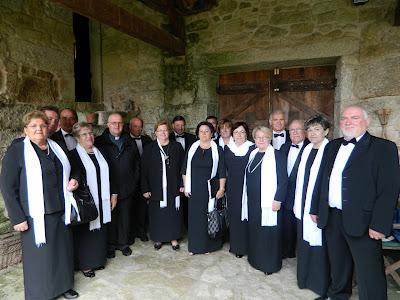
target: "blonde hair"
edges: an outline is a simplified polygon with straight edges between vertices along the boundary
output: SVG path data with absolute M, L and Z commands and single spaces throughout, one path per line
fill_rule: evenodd
M 32 119 L 41 119 L 46 123 L 44 124 L 49 125 L 49 121 L 47 117 L 43 112 L 38 110 L 34 110 L 24 115 L 22 119 L 23 126 L 26 127 L 30 123 Z
M 158 120 L 154 126 L 154 132 L 156 132 L 159 126 L 164 125 L 166 125 L 169 133 L 170 130 L 170 126 L 168 121 L 166 120 L 159 120 L 159 122 Z
M 267 137 L 271 142 L 272 138 L 272 130 L 269 128 L 265 126 L 256 126 L 252 131 L 252 136 L 255 141 L 255 136 L 258 131 L 262 131 Z

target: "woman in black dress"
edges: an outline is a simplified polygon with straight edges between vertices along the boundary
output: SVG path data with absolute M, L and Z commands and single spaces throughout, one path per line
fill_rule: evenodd
M 324 117 L 317 115 L 306 121 L 305 126 L 307 134 L 310 144 L 306 146 L 303 152 L 300 163 L 297 176 L 295 196 L 294 212 L 297 219 L 298 228 L 297 271 L 297 280 L 299 288 L 304 289 L 309 289 L 321 296 L 323 299 L 326 295 L 329 284 L 329 264 L 324 231 L 318 228 L 316 223 L 314 223 L 309 213 L 312 199 L 315 188 L 322 157 L 325 147 L 328 142 L 326 136 L 329 131 L 329 123 Z
M 180 192 L 183 192 L 183 185 L 180 173 L 184 156 L 184 152 L 182 146 L 177 142 L 169 140 L 169 126 L 167 121 L 158 121 L 154 127 L 156 139 L 145 147 L 141 160 L 141 189 L 145 198 L 150 199 L 149 204 L 149 221 L 150 237 L 154 242 L 154 249 L 159 250 L 162 246 L 162 242 L 170 242 L 173 250 L 179 250 L 178 240 L 182 235 L 182 211 L 180 205 Z
M 98 209 L 99 215 L 97 219 L 92 221 L 88 224 L 84 224 L 73 227 L 75 268 L 82 271 L 83 275 L 90 278 L 95 276 L 94 270 L 103 269 L 106 263 L 107 243 L 107 223 L 111 222 L 111 209 L 110 194 L 109 171 L 108 165 L 102 154 L 94 145 L 94 136 L 91 124 L 82 122 L 74 124 L 72 132 L 78 143 L 76 148 L 70 152 L 70 156 L 72 168 L 80 175 L 80 184 L 87 184 Z M 116 202 L 112 204 L 112 208 L 116 206 Z
M 280 155 L 279 151 L 274 150 L 271 144 L 272 132 L 269 128 L 258 126 L 252 132 L 257 148 L 252 151 L 249 156 L 249 161 L 245 170 L 245 177 L 243 189 L 242 210 L 242 220 L 248 220 L 248 261 L 255 268 L 262 271 L 267 274 L 271 274 L 280 270 L 282 265 L 282 261 L 281 218 L 280 213 L 281 203 L 285 199 L 287 183 L 287 177 L 284 160 Z
M 230 245 L 230 252 L 234 253 L 239 258 L 247 254 L 247 242 L 248 238 L 247 233 L 247 221 L 242 221 L 241 216 L 243 184 L 245 168 L 247 164 L 250 152 L 254 149 L 254 144 L 247 140 L 249 133 L 248 125 L 244 122 L 238 122 L 234 124 L 232 129 L 234 142 L 226 146 L 224 152 L 225 164 L 227 171 L 226 194 L 228 210 Z
M 80 295 L 72 289 L 74 282 L 72 235 L 68 226 L 73 208 L 77 210 L 76 204 L 71 192 L 78 187 L 78 181 L 70 178 L 70 164 L 66 155 L 56 143 L 48 138 L 48 120 L 45 114 L 39 111 L 34 111 L 26 114 L 23 118 L 25 138 L 16 140 L 8 149 L 2 162 L 2 168 L 0 178 L 0 187 L 11 222 L 14 226 L 14 230 L 21 232 L 25 295 L 25 299 L 53 299 L 61 295 L 69 299 L 76 298 Z
M 223 154 L 222 150 L 212 139 L 214 132 L 213 125 L 205 121 L 198 124 L 196 130 L 196 134 L 199 140 L 192 144 L 187 154 L 182 170 L 185 189 L 185 195 L 189 197 L 188 204 L 188 248 L 189 254 L 203 254 L 218 250 L 222 248 L 222 238 L 217 238 L 213 239 L 208 236 L 208 229 L 207 213 L 213 210 L 217 200 L 223 197 L 225 192 L 225 171 Z

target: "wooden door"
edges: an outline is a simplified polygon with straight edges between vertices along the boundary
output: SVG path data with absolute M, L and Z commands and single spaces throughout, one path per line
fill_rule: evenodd
M 316 114 L 321 114 L 327 117 L 333 124 L 334 102 L 334 90 L 336 83 L 334 66 L 325 66 L 323 67 L 317 67 L 282 69 L 278 69 L 261 71 L 238 73 L 220 75 L 218 91 L 219 97 L 220 117 L 231 119 L 233 122 L 238 121 L 246 121 L 252 129 L 255 125 L 268 125 L 268 119 L 270 112 L 277 109 L 281 109 L 285 112 L 288 122 L 294 119 L 307 119 Z

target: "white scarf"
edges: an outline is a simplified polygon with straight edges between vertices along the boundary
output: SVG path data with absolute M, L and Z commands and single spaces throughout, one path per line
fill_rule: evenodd
M 250 141 L 246 140 L 244 143 L 238 146 L 237 146 L 234 142 L 227 145 L 232 152 L 233 152 L 235 156 L 244 156 L 246 155 L 248 151 L 250 146 L 254 145 L 255 144 Z
M 35 239 L 35 243 L 37 248 L 46 243 L 44 214 L 45 212 L 43 191 L 42 170 L 39 158 L 31 143 L 29 138 L 25 136 L 24 143 L 24 157 L 27 182 L 27 190 L 29 213 L 33 220 L 33 227 Z M 78 210 L 75 199 L 73 197 L 72 193 L 67 190 L 71 168 L 70 164 L 66 155 L 60 146 L 52 140 L 47 139 L 48 146 L 54 153 L 60 161 L 63 167 L 63 196 L 64 194 L 65 225 L 70 224 L 71 208 L 73 207 L 77 213 Z
M 276 167 L 275 150 L 270 144 L 267 148 L 264 156 L 261 163 L 261 226 L 277 226 L 277 212 L 272 210 L 272 204 L 274 200 L 277 188 L 277 178 Z M 245 170 L 244 183 L 243 188 L 242 201 L 241 220 L 248 220 L 248 206 L 247 183 L 246 175 L 247 173 L 247 169 L 250 168 L 251 164 L 255 156 L 259 151 L 258 147 L 250 153 L 249 160 Z
M 213 141 L 211 141 L 211 146 L 213 165 L 210 179 L 207 181 L 208 187 L 209 198 L 208 205 L 208 212 L 210 212 L 214 210 L 215 202 L 215 198 L 212 198 L 211 191 L 211 186 L 210 182 L 216 175 L 218 168 L 219 157 L 217 144 Z M 195 142 L 194 142 L 190 148 L 188 152 L 188 157 L 186 169 L 185 184 L 185 192 L 187 193 L 191 193 L 191 164 L 193 156 L 197 149 L 200 145 L 200 141 L 199 140 Z
M 109 168 L 107 163 L 103 156 L 97 148 L 93 146 L 93 151 L 96 158 L 99 164 L 100 168 L 101 195 L 103 219 L 103 224 L 111 222 L 110 190 L 109 175 Z M 98 211 L 99 211 L 99 206 L 98 186 L 95 166 L 92 160 L 84 148 L 78 143 L 76 149 L 83 164 L 85 168 L 86 172 L 86 181 L 95 203 Z M 93 230 L 101 228 L 100 215 L 100 211 L 99 216 L 94 220 L 89 223 L 89 230 Z
M 225 145 L 224 141 L 222 137 L 219 137 L 218 144 L 223 150 L 225 146 Z M 229 139 L 229 141 L 227 145 L 228 146 L 235 143 L 234 142 L 232 135 Z
M 167 198 L 168 200 L 167 193 L 167 182 L 166 161 L 169 157 L 165 152 L 162 147 L 158 139 L 156 139 L 160 152 L 162 163 L 162 186 L 163 198 L 161 202 L 160 200 L 160 208 L 164 208 L 167 207 Z M 176 210 L 179 210 L 180 206 L 180 197 L 179 195 L 175 197 L 175 206 Z
M 312 220 L 309 214 L 311 205 L 312 196 L 321 162 L 325 146 L 330 142 L 325 138 L 319 148 L 310 170 L 310 174 L 306 194 L 303 215 L 303 240 L 309 242 L 310 246 L 322 246 L 322 232 Z M 299 166 L 297 175 L 294 208 L 294 213 L 297 219 L 301 220 L 301 211 L 303 191 L 304 179 L 306 163 L 313 146 L 310 142 L 304 149 Z

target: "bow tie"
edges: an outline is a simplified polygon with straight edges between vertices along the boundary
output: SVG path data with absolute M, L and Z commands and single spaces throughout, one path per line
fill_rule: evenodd
M 133 140 L 141 140 L 141 137 L 132 137 Z
M 293 147 L 299 149 L 299 145 L 292 144 L 291 147 Z
M 347 145 L 350 143 L 353 143 L 355 145 L 357 141 L 355 138 L 351 139 L 350 141 L 344 140 L 342 141 L 342 145 L 346 146 Z
M 274 133 L 274 138 L 281 136 L 279 137 L 284 137 L 284 133 Z
M 184 138 L 184 134 L 180 134 L 182 135 L 177 135 L 174 137 L 179 138 Z
M 72 137 L 74 136 L 70 133 L 68 133 L 64 135 L 64 137 L 68 137 L 68 136 Z

